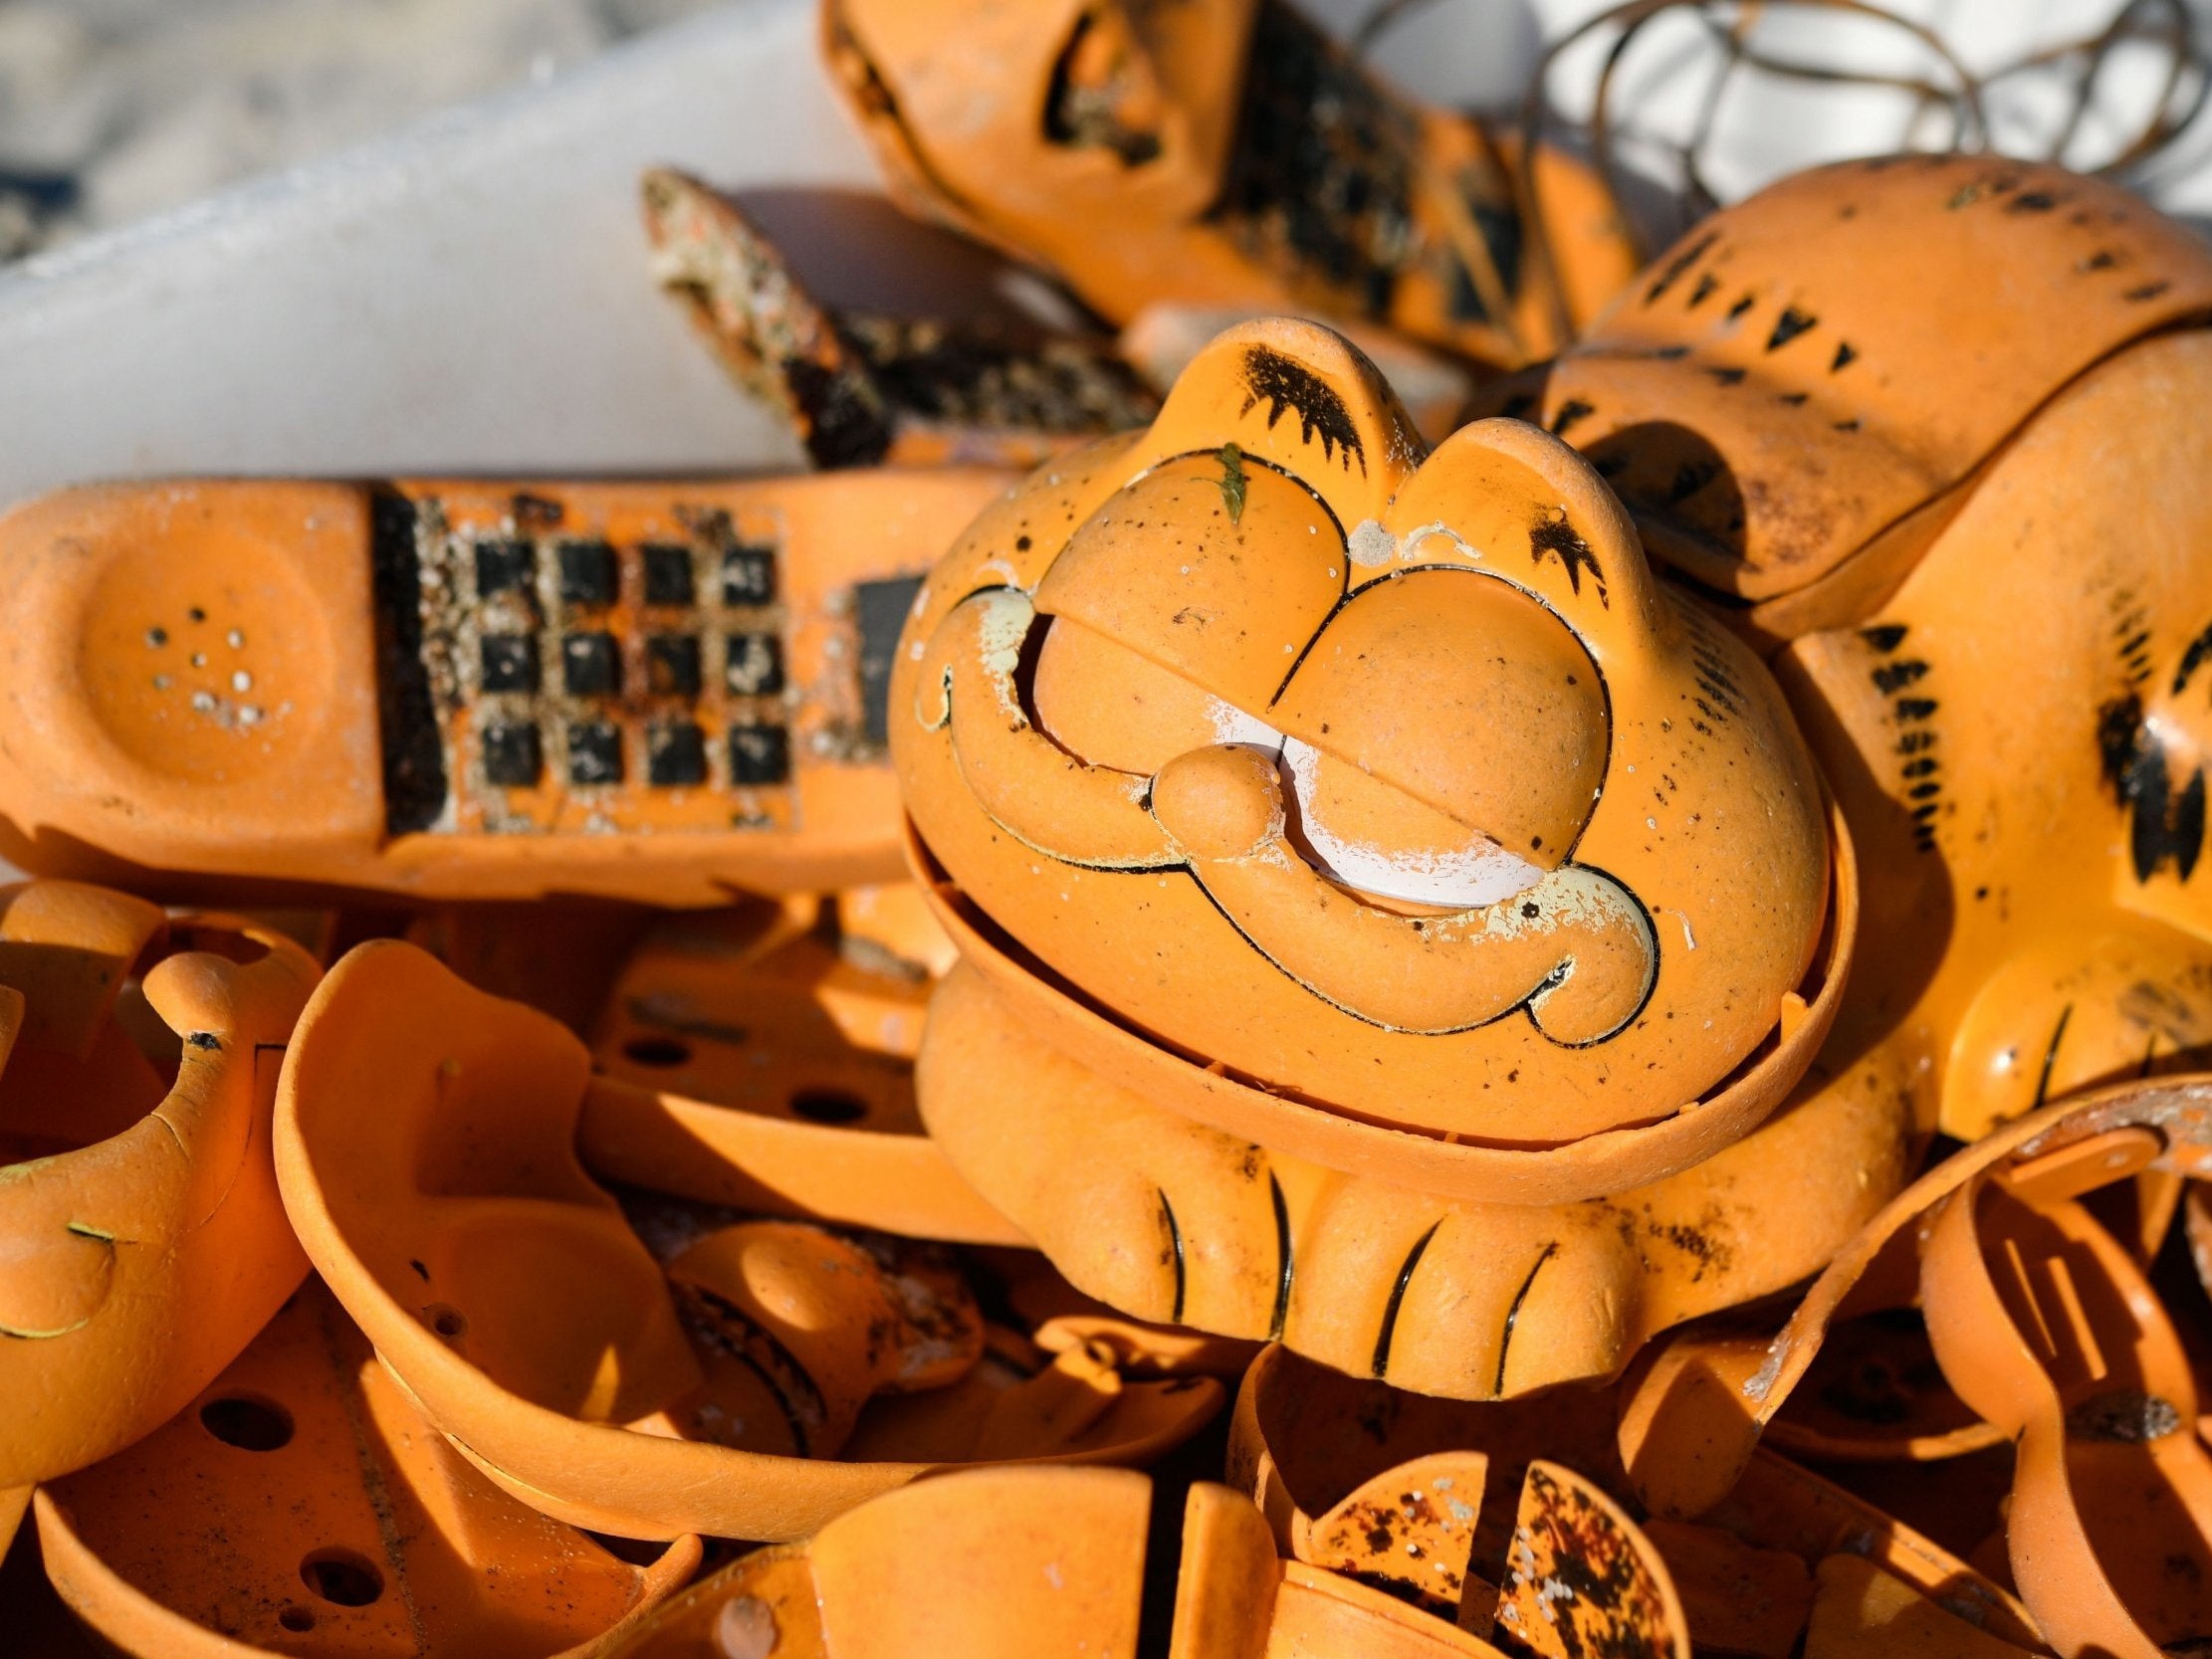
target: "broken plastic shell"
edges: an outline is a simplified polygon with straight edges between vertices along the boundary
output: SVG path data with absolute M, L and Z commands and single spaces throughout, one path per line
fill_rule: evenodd
M 276 1143 L 288 1209 L 311 1258 L 428 1417 L 500 1485 L 545 1513 L 591 1530 L 652 1539 L 690 1532 L 769 1540 L 802 1536 L 831 1516 L 927 1470 L 925 1461 L 830 1462 L 835 1434 L 870 1391 L 955 1377 L 981 1338 L 963 1291 L 893 1264 L 877 1268 L 851 1245 L 810 1228 L 795 1229 L 819 1270 L 792 1256 L 789 1225 L 761 1221 L 710 1232 L 662 1267 L 576 1159 L 572 1137 L 588 1084 L 583 1046 L 543 1014 L 472 991 L 418 950 L 372 942 L 340 961 L 305 1014 L 281 1093 Z M 1141 1457 L 1197 1430 L 1209 1412 L 1204 1392 L 1163 1414 L 1141 1408 L 1073 1425 L 1091 1432 L 1076 1446 L 1032 1434 L 1025 1450 L 1077 1457 Z
M 578 1120 L 578 1152 L 604 1178 L 737 1208 L 806 1214 L 912 1236 L 980 1243 L 1024 1244 L 1027 1238 L 975 1194 L 923 1133 L 914 1102 L 911 1060 L 918 1045 L 930 987 L 924 970 L 882 949 L 851 949 L 823 938 L 814 903 L 791 901 L 779 910 L 765 906 L 667 920 L 639 944 L 617 976 L 596 1027 L 594 1072 Z M 922 917 L 890 934 L 910 947 L 930 948 Z
M 149 1659 L 238 1659 L 260 1652 L 312 1656 L 403 1651 L 427 1659 L 590 1659 L 693 1573 L 702 1555 L 697 1538 L 680 1538 L 642 1567 L 503 1494 L 422 1418 L 319 1281 L 310 1281 L 236 1361 L 178 1415 L 141 1444 L 40 1491 L 36 1511 L 48 1572 L 67 1604 L 120 1652 Z
M 1989 1169 L 2028 1160 L 2033 1169 L 2010 1177 L 2048 1195 L 2068 1197 L 2156 1168 L 2188 1175 L 2212 1167 L 2212 1082 L 2183 1077 L 2122 1085 L 2036 1112 L 1950 1155 L 1894 1197 L 1839 1250 L 1771 1340 L 1728 1334 L 1676 1338 L 1650 1356 L 1622 1403 L 1620 1450 L 1641 1498 L 1657 1514 L 1685 1518 L 1711 1511 L 1740 1476 L 1764 1428 L 1802 1381 L 1834 1323 L 1864 1310 L 1908 1304 L 1917 1283 L 1917 1240 L 1928 1212 Z
M 2004 157 L 1926 154 L 1882 157 L 1803 171 L 1703 220 L 1628 288 L 1547 372 L 1539 400 L 1516 407 L 1605 464 L 1656 556 L 1752 607 L 1749 624 L 1774 638 L 1859 621 L 1875 609 L 1977 485 L 1976 471 L 2058 389 L 2124 346 L 2212 308 L 2212 260 L 2196 237 L 2115 183 Z M 2004 283 L 1975 282 L 1972 273 L 1998 271 Z
M 231 917 L 193 913 L 171 918 L 137 898 L 67 882 L 39 882 L 0 892 L 0 1490 L 23 1487 L 96 1462 L 157 1427 L 239 1353 L 307 1270 L 281 1207 L 269 1145 L 279 1061 L 319 969 L 291 939 Z
M 808 294 L 776 248 L 736 202 L 676 170 L 652 169 L 643 178 L 642 194 L 656 277 L 685 306 L 737 383 L 778 411 L 819 469 L 955 463 L 1029 468 L 1077 442 L 1149 421 L 1159 400 L 1109 345 L 1069 334 L 1024 337 L 1008 329 L 833 312 Z
M 1240 1390 L 1230 1425 L 1226 1478 L 1257 1501 L 1285 1553 L 1327 1532 L 1322 1517 L 1358 1513 L 1364 1496 L 1389 1496 L 1395 1471 L 1435 1473 L 1444 1460 L 1486 1466 L 1487 1481 L 1470 1486 L 1455 1478 L 1450 1492 L 1476 1511 L 1464 1561 L 1469 1589 L 1510 1578 L 1516 1547 L 1516 1495 L 1533 1463 L 1566 1464 L 1625 1508 L 1634 1498 L 1613 1446 L 1616 1387 L 1566 1387 L 1521 1401 L 1473 1404 L 1433 1398 L 1332 1372 L 1275 1346 L 1255 1359 Z M 1755 1448 L 1734 1487 L 1698 1527 L 1650 1518 L 1640 1524 L 1644 1539 L 1659 1553 L 1698 1649 L 1789 1659 L 1805 1629 L 1814 1597 L 1813 1570 L 1834 1554 L 1861 1556 L 1957 1617 L 2021 1647 L 2040 1647 L 2032 1618 L 2012 1595 L 1940 1547 L 1842 1489 L 1762 1447 Z M 1479 1631 L 1488 1603 L 1467 1598 L 1459 1619 Z
M 1590 168 L 1549 146 L 1536 155 L 1536 189 L 1556 267 L 1526 257 L 1528 202 L 1520 194 L 1517 146 L 1473 120 L 1410 104 L 1296 11 L 1277 0 L 1212 0 L 1171 9 L 1073 0 L 1011 10 L 961 0 L 916 7 L 893 0 L 834 0 L 822 10 L 828 63 L 902 205 L 1048 267 L 1100 312 L 1122 323 L 1160 300 L 1360 317 L 1492 364 L 1517 365 L 1557 348 L 1560 315 L 1585 317 L 1633 274 L 1637 262 L 1610 194 Z
M 2039 1171 L 2027 1164 L 2016 1182 L 2002 1165 L 1986 1169 L 1947 1198 L 1922 1251 L 1922 1296 L 1935 1352 L 1960 1395 L 2015 1442 L 2014 1478 L 2005 1523 L 2007 1547 L 2020 1592 L 2058 1654 L 2153 1659 L 2212 1627 L 2212 1458 L 2197 1434 L 2197 1389 L 2189 1358 L 2152 1290 L 2118 1243 L 2072 1198 L 2037 1194 Z
M 210 481 L 93 487 L 50 495 L 0 518 L 0 578 L 23 625 L 0 684 L 0 713 L 16 734 L 0 764 L 0 854 L 40 873 L 127 877 L 134 890 L 272 896 L 340 886 L 471 900 L 581 893 L 674 905 L 726 904 L 731 890 L 805 891 L 897 875 L 897 795 L 882 755 L 888 658 L 922 570 L 1006 480 L 985 468 L 737 483 L 561 485 L 420 481 L 387 486 Z
M 1659 1656 L 1663 1659 L 1690 1659 L 1690 1640 L 1679 1597 L 1656 1549 L 1618 1504 L 1591 1481 L 1558 1464 L 1531 1462 L 1521 1491 L 1507 1574 L 1498 1610 L 1499 1627 L 1543 1659 L 1571 1659 L 1590 1651 Z

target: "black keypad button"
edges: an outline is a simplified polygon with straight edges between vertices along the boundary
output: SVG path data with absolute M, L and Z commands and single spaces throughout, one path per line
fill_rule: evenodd
M 483 767 L 487 782 L 496 786 L 525 788 L 535 786 L 540 780 L 543 762 L 540 732 L 535 725 L 491 725 L 483 732 Z
M 784 673 L 779 639 L 772 633 L 731 634 L 726 640 L 725 683 L 732 696 L 774 695 L 784 688 Z
M 535 639 L 528 635 L 483 635 L 480 640 L 481 683 L 484 692 L 535 692 L 539 686 L 539 664 Z
M 722 568 L 723 603 L 738 606 L 764 605 L 773 602 L 775 595 L 775 556 L 773 548 L 758 546 L 738 546 L 725 551 Z
M 475 577 L 478 596 L 484 598 L 511 591 L 528 590 L 535 575 L 535 545 L 526 539 L 479 540 L 474 547 Z
M 695 603 L 696 593 L 691 548 L 682 544 L 646 543 L 639 548 L 643 566 L 645 600 L 648 604 L 687 606 Z
M 655 786 L 697 785 L 705 782 L 707 773 L 704 733 L 697 725 L 686 722 L 655 725 L 647 729 L 648 779 Z
M 564 540 L 558 544 L 560 596 L 569 605 L 598 607 L 611 604 L 617 596 L 617 568 L 614 550 L 607 542 L 599 540 Z
M 646 663 L 649 690 L 656 695 L 696 698 L 702 689 L 701 646 L 698 637 L 687 635 L 661 635 L 648 639 Z
M 621 667 L 618 643 L 611 634 L 600 632 L 571 634 L 563 639 L 561 647 L 563 686 L 569 696 L 610 696 L 618 693 L 621 685 Z
M 567 730 L 567 759 L 569 780 L 583 785 L 617 783 L 624 777 L 620 729 L 610 723 L 595 722 L 571 725 Z
M 744 726 L 733 727 L 728 734 L 731 780 L 736 785 L 768 785 L 784 783 L 789 777 L 789 750 L 787 729 L 779 726 Z

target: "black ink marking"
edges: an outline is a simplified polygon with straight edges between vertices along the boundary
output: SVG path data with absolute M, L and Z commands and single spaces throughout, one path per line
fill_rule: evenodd
M 1431 1226 L 1412 1247 L 1398 1275 L 1389 1298 L 1372 1358 L 1372 1374 L 1377 1380 L 1386 1378 L 1392 1343 L 1403 1300 L 1418 1265 L 1440 1223 L 1440 1219 Z
M 1928 671 L 1929 666 L 1924 660 L 1905 659 L 1878 665 L 1872 676 L 1875 686 L 1883 696 L 1891 696 L 1921 679 Z
M 1508 1355 L 1520 1313 L 1540 1270 L 1551 1259 L 1558 1249 L 1556 1241 L 1546 1243 L 1508 1307 L 1501 1334 L 1495 1377 L 1493 1383 L 1493 1397 L 1503 1396 Z
M 1782 311 L 1766 343 L 1765 349 L 1770 352 L 1779 349 L 1793 339 L 1817 326 L 1818 318 L 1789 306 Z
M 2172 684 L 2172 696 L 2179 697 L 2185 692 L 2189 683 L 2205 662 L 2212 659 L 2212 625 L 2208 625 L 2185 647 Z
M 1563 438 L 1571 427 L 1595 412 L 1594 406 L 1580 399 L 1568 399 L 1554 415 L 1550 430 L 1554 436 Z
M 2167 292 L 2171 286 L 2170 282 L 2160 281 L 2139 286 L 2122 294 L 2123 301 L 2131 303 L 2142 303 L 2156 298 Z
M 2197 766 L 2177 791 L 2173 788 L 2171 758 L 2161 734 L 2145 720 L 2140 697 L 2133 693 L 2105 704 L 2100 714 L 2098 736 L 2101 770 L 2129 818 L 2131 860 L 2137 882 L 2147 882 L 2170 860 L 2180 881 L 2189 881 L 2202 850 L 2206 823 L 2206 781 L 2203 766 Z
M 2055 1024 L 2042 1064 L 2033 1105 L 2037 1110 L 2047 1104 L 2055 1063 L 2074 1006 L 2071 1002 L 2064 1006 Z
M 1171 1323 L 1180 1324 L 1184 1315 L 1187 1287 L 1187 1268 L 1184 1240 L 1175 1214 L 1164 1189 L 1156 1188 L 1162 1217 L 1168 1232 L 1171 1247 L 1174 1282 Z
M 1672 258 L 1647 290 L 1645 304 L 1650 306 L 1660 298 L 1718 241 L 1717 233 L 1709 232 Z
M 1247 348 L 1244 365 L 1247 392 L 1239 414 L 1249 413 L 1261 401 L 1268 403 L 1267 426 L 1270 431 L 1286 411 L 1297 412 L 1303 441 L 1311 443 L 1318 435 L 1326 459 L 1333 459 L 1337 445 L 1344 449 L 1347 469 L 1356 457 L 1363 475 L 1367 472 L 1363 445 L 1345 401 L 1309 368 L 1265 346 Z
M 213 1032 L 197 1031 L 187 1035 L 184 1040 L 187 1045 L 201 1051 L 219 1051 L 222 1046 L 220 1039 Z
M 1847 341 L 1839 343 L 1831 364 L 1831 373 L 1839 371 L 1855 360 L 1860 353 Z
M 1286 1199 L 1276 1175 L 1270 1170 L 1269 1181 L 1278 1248 L 1278 1278 L 1269 1331 L 1269 1341 L 1279 1341 L 1285 1329 L 1294 1273 L 1293 1250 Z
M 1902 643 L 1908 632 L 1906 625 L 1896 624 L 1878 624 L 1861 629 L 1861 638 L 1875 650 L 1884 653 L 1892 652 Z
M 1709 272 L 1701 275 L 1688 298 L 1687 309 L 1695 309 L 1719 289 L 1719 283 Z
M 1579 596 L 1582 570 L 1587 567 L 1602 605 L 1610 606 L 1605 577 L 1593 550 L 1567 519 L 1563 512 L 1532 525 L 1530 532 L 1532 561 L 1539 561 L 1547 553 L 1559 559 L 1575 594 Z

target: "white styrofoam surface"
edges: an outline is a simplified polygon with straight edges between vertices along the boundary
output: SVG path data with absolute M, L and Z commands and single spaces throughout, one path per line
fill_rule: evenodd
M 87 478 L 196 473 L 629 472 L 727 471 L 797 464 L 789 437 L 736 392 L 646 277 L 634 188 L 643 166 L 670 161 L 739 191 L 825 298 L 972 308 L 995 305 L 995 262 L 905 225 L 875 196 L 871 161 L 830 91 L 815 48 L 814 0 L 746 0 L 638 40 L 553 81 L 443 114 L 352 151 L 0 271 L 0 503 Z M 1385 37 L 1377 61 L 1422 94 L 1511 104 L 1544 40 L 1597 11 L 1605 0 L 1435 0 Z M 1718 132 L 1716 178 L 1738 190 L 1801 160 L 1883 147 L 1904 135 L 1902 106 L 1873 96 L 1789 98 L 1771 88 L 1749 94 Z M 1901 0 L 1985 70 L 2035 42 L 2106 17 L 2114 0 Z M 1661 121 L 1694 105 L 1696 78 L 1661 42 L 1630 80 L 1638 109 Z M 2183 145 L 2155 196 L 2168 207 L 2212 212 L 2212 172 L 2203 141 Z M 1337 28 L 1354 27 L 1374 0 L 1300 0 Z M 1580 113 L 1572 60 L 1554 86 L 1567 114 Z M 1896 63 L 1895 39 L 1849 45 Z M 1795 38 L 1819 46 L 1818 19 Z

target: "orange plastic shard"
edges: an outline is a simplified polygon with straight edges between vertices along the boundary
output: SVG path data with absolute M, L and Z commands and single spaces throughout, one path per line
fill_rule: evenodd
M 883 761 L 889 657 L 924 568 L 1008 479 L 985 468 L 736 483 L 565 485 L 423 481 L 386 485 L 203 481 L 66 490 L 0 517 L 0 577 L 23 624 L 0 685 L 0 712 L 16 734 L 0 764 L 0 854 L 38 873 L 127 879 L 134 890 L 270 898 L 336 887 L 480 900 L 564 893 L 693 906 L 727 903 L 733 890 L 811 891 L 898 874 L 896 785 Z
M 307 1267 L 282 1211 L 270 1151 L 270 1120 L 280 1058 L 319 969 L 295 942 L 238 919 L 199 913 L 170 918 L 144 901 L 71 882 L 42 882 L 0 891 L 0 1491 L 23 1488 L 96 1462 L 157 1427 L 233 1359 L 297 1284 Z
M 573 1134 L 588 1085 L 587 1051 L 544 1014 L 473 991 L 412 946 L 378 941 L 344 957 L 306 1012 L 281 1092 L 276 1144 L 287 1206 L 313 1261 L 425 1414 L 501 1486 L 550 1516 L 598 1531 L 651 1539 L 696 1532 L 747 1539 L 789 1539 L 931 1467 L 894 1450 L 862 1463 L 833 1457 L 872 1393 L 950 1384 L 976 1364 L 985 1336 L 964 1282 L 893 1240 L 875 1252 L 810 1225 L 676 1215 L 653 1219 L 661 1261 L 577 1159 Z M 1217 1384 L 1197 1378 L 1195 1387 L 1151 1383 L 1068 1420 L 1048 1414 L 1019 1439 L 1019 1456 L 1143 1456 L 1197 1430 L 1220 1399 Z
M 1543 1659 L 1570 1659 L 1589 1651 L 1623 1654 L 1638 1659 L 1690 1659 L 1689 1635 L 1678 1595 L 1656 1549 L 1615 1502 L 1588 1479 L 1558 1465 L 1538 1460 L 1530 1465 L 1524 1479 L 1498 1618 L 1502 1629 Z
M 215 1659 L 261 1652 L 297 1656 L 399 1652 L 434 1659 L 531 1659 L 555 1652 L 573 1659 L 605 1652 L 609 1641 L 697 1569 L 700 1541 L 682 1537 L 641 1567 L 501 1493 L 422 1418 L 320 1283 L 311 1280 L 249 1348 L 177 1416 L 140 1445 L 40 1491 L 37 1514 L 48 1572 L 68 1604 L 119 1651 L 152 1659 Z
M 883 896 L 853 928 L 875 927 L 878 935 L 839 930 L 828 907 L 804 901 L 667 920 L 646 936 L 615 978 L 594 1033 L 596 1066 L 578 1123 L 578 1149 L 587 1166 L 604 1178 L 734 1207 L 810 1215 L 918 1237 L 1018 1245 L 1027 1239 L 975 1194 L 924 1136 L 914 1100 L 912 1065 L 929 996 L 928 964 L 896 953 L 885 938 L 910 951 L 934 948 L 915 918 L 894 926 L 888 912 L 900 902 Z
M 1158 398 L 1110 346 L 1069 334 L 1030 338 L 1002 329 L 831 311 L 808 294 L 774 244 L 735 201 L 672 169 L 652 169 L 642 182 L 645 217 L 657 279 L 686 309 L 735 380 L 778 411 L 818 468 L 955 463 L 1029 467 L 1078 442 L 1150 420 Z
M 1557 348 L 1571 319 L 1585 318 L 1633 273 L 1637 261 L 1609 193 L 1592 170 L 1550 146 L 1536 156 L 1537 204 L 1521 199 L 1514 142 L 1470 119 L 1412 104 L 1281 0 L 1214 0 L 1170 8 L 1076 0 L 1012 9 L 960 0 L 911 7 L 894 0 L 825 0 L 822 23 L 829 65 L 901 205 L 1048 267 L 1101 313 L 1121 323 L 1158 300 L 1365 318 L 1491 364 L 1517 365 Z M 1527 216 L 1541 211 L 1557 271 L 1528 252 Z
M 1625 516 L 1596 473 L 1555 440 L 1511 421 L 1465 427 L 1428 458 L 1365 358 L 1325 329 L 1278 320 L 1226 332 L 1185 374 L 1149 432 L 1067 457 L 985 514 L 933 572 L 898 654 L 891 738 L 912 824 L 914 869 L 963 958 L 936 988 L 916 1076 L 923 1121 L 954 1166 L 1084 1291 L 1137 1318 L 1287 1345 L 1345 1369 L 1473 1399 L 1614 1372 L 1649 1333 L 1813 1272 L 1900 1178 L 1905 1131 L 1889 1100 L 1839 1093 L 1784 1113 L 1838 1006 L 1856 919 L 1857 870 L 1775 687 L 1730 635 L 1651 577 Z
M 1858 1659 L 1871 1651 L 1905 1651 L 1920 1659 L 2010 1659 L 2039 1650 L 2006 1640 L 1948 1611 L 1869 1560 L 1846 1554 L 1826 1557 L 1818 1568 L 1818 1585 L 1803 1648 L 1804 1659 Z
M 2189 1176 L 2212 1165 L 2212 1085 L 2199 1078 L 2177 1077 L 2116 1086 L 2033 1113 L 1948 1156 L 1900 1193 L 1839 1250 L 1770 1341 L 1734 1333 L 1674 1339 L 1652 1357 L 1622 1401 L 1619 1447 L 1640 1498 L 1656 1513 L 1677 1518 L 1702 1515 L 1721 1501 L 1745 1469 L 1763 1430 L 1804 1381 L 1836 1323 L 1868 1310 L 1907 1306 L 1919 1291 L 1921 1242 L 1930 1213 L 1962 1190 L 2006 1170 L 2041 1200 L 2062 1201 L 2102 1186 L 2151 1169 Z M 1944 1366 L 1949 1386 L 1984 1419 L 1997 1421 L 1950 1365 Z M 1981 1438 L 1962 1428 L 1950 1449 L 1966 1449 Z M 1929 1306 L 1930 1334 L 1938 1311 Z
M 2196 1432 L 2197 1392 L 2192 1366 L 2158 1301 L 2123 1248 L 2071 1198 L 2032 1199 L 1998 1169 L 1964 1185 L 1947 1200 L 1928 1237 L 1921 1271 L 1929 1334 L 1944 1370 L 1963 1398 L 2014 1440 L 2016 1460 L 2005 1531 L 2015 1580 L 2050 1644 L 2064 1657 L 2090 1653 L 2152 1659 L 2212 1627 L 2212 1458 Z

